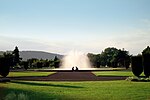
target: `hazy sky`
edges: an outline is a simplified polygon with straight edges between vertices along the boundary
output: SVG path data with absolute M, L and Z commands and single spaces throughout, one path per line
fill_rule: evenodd
M 63 54 L 71 50 L 78 50 L 86 53 L 88 52 L 97 53 L 101 53 L 101 51 L 108 47 L 124 48 L 130 52 L 130 54 L 136 54 L 141 53 L 143 49 L 150 45 L 150 0 L 0 0 L 0 50 L 13 50 L 15 46 L 18 46 L 20 50 L 33 50 L 53 52 Z

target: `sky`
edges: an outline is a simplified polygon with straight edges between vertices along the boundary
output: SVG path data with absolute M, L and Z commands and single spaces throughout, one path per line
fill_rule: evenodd
M 20 51 L 29 50 L 43 51 L 61 54 L 65 54 L 72 50 L 76 50 L 81 51 L 87 53 L 101 53 L 105 48 L 110 47 L 115 47 L 119 49 L 123 48 L 131 54 L 136 55 L 142 52 L 144 48 L 150 45 L 150 0 L 0 0 L 0 51 L 13 50 L 17 45 Z

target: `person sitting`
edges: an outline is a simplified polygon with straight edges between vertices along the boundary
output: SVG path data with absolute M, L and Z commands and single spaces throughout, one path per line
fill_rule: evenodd
M 78 71 L 78 67 L 76 65 L 76 71 Z
M 72 71 L 74 71 L 74 67 L 72 67 Z

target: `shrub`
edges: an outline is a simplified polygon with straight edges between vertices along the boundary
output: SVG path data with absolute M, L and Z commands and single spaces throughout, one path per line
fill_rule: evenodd
M 14 56 L 12 54 L 8 53 L 4 53 L 1 57 L 0 55 L 0 76 L 1 74 L 4 78 L 5 77 L 9 74 L 10 66 L 13 66 L 14 65 L 13 58 L 14 60 Z
M 150 76 L 150 54 L 148 55 L 143 55 L 143 60 L 144 72 L 145 76 L 148 77 Z
M 143 61 L 144 73 L 146 77 L 149 77 L 150 75 L 150 50 L 149 46 L 145 49 L 144 49 L 142 53 Z
M 132 71 L 135 76 L 139 77 L 140 75 L 143 71 L 142 60 L 142 56 L 133 56 L 131 59 Z
M 150 78 L 138 77 L 129 77 L 125 80 L 129 81 L 140 82 L 150 82 Z
M 4 77 L 6 77 L 9 73 L 10 66 L 7 64 L 9 63 L 7 58 L 1 57 L 0 60 L 0 75 Z
M 12 92 L 8 94 L 7 94 L 5 98 L 3 99 L 6 100 L 29 100 L 29 98 L 26 94 L 22 93 L 18 93 L 20 94 Z
M 14 92 L 10 92 L 12 93 L 7 94 L 4 100 L 16 100 L 16 96 L 17 97 L 15 93 Z
M 29 63 L 27 61 L 23 61 L 19 64 L 26 70 L 28 69 Z

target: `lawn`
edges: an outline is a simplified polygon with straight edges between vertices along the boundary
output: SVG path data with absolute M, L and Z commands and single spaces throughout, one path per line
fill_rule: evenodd
M 124 80 L 120 81 L 80 81 L 76 82 L 64 81 L 59 82 L 49 81 L 45 82 L 37 81 L 19 81 L 11 80 L 11 82 L 5 83 L 0 83 L 0 100 L 71 100 L 69 99 L 75 100 L 73 99 L 80 100 L 121 100 L 119 99 L 126 100 L 146 100 L 150 99 L 150 83 L 148 82 L 132 82 Z M 46 76 L 53 73 L 54 72 L 34 72 L 28 71 L 26 72 L 10 72 L 9 76 L 13 77 L 20 76 Z M 132 76 L 132 72 L 130 71 L 101 71 L 99 72 L 93 72 L 97 75 L 114 76 Z
M 92 72 L 97 76 L 134 76 L 132 72 L 133 71 L 127 71 L 129 70 L 125 71 L 104 71 Z M 143 72 L 141 75 L 144 76 Z
M 38 72 L 34 71 L 23 71 L 21 72 L 10 72 L 8 76 L 9 77 L 14 77 L 27 76 L 48 76 L 50 74 L 56 73 L 54 72 L 40 72 L 36 71 Z
M 37 82 L 27 81 L 12 81 L 8 83 L 0 83 L 0 92 L 1 97 L 9 98 L 13 98 L 13 97 L 17 100 L 16 98 L 18 97 L 25 98 L 29 100 L 71 100 L 69 99 L 75 100 L 73 99 L 82 100 L 127 100 L 146 100 L 150 99 L 150 83 L 148 82 L 131 82 L 123 80 L 124 81 L 102 81 L 80 82 L 41 82 L 35 81 Z

